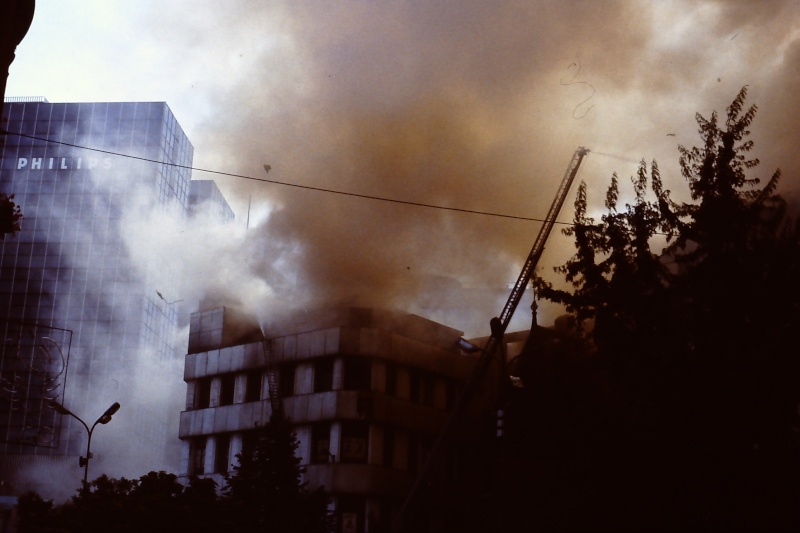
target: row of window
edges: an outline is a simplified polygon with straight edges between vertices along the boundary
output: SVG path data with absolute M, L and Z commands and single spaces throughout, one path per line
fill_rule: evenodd
M 137 122 L 145 120 L 166 121 L 169 127 L 175 121 L 170 112 L 164 117 L 165 104 L 157 102 L 129 102 L 65 103 L 24 102 L 26 103 L 6 103 L 7 109 L 5 114 L 9 122 L 16 120 L 28 120 L 57 122 L 82 120 L 107 121 L 114 123 L 124 120 L 136 120 Z
M 309 448 L 309 464 L 324 464 L 334 462 L 354 464 L 367 464 L 370 441 L 369 423 L 358 421 L 342 421 L 339 426 L 340 434 L 338 457 L 331 453 L 331 434 L 332 424 L 328 422 L 311 425 Z M 382 451 L 379 465 L 393 468 L 402 463 L 407 471 L 414 473 L 422 466 L 432 447 L 433 440 L 430 435 L 396 429 L 391 426 L 383 426 Z M 206 472 L 206 453 L 209 436 L 195 437 L 190 442 L 189 476 L 210 473 L 226 473 L 238 460 L 231 456 L 232 433 L 214 434 L 214 451 L 213 472 Z M 249 430 L 241 433 L 241 454 L 252 454 L 256 447 L 259 436 L 258 430 Z M 398 442 L 401 432 L 407 441 L 405 460 L 397 455 L 399 451 Z
M 343 358 L 342 390 L 353 391 L 372 391 L 376 389 L 372 382 L 372 360 L 365 358 Z M 409 367 L 408 371 L 408 401 L 428 406 L 435 406 L 435 387 L 438 377 Z M 326 358 L 313 362 L 313 392 L 318 393 L 334 390 L 334 359 Z M 246 372 L 244 402 L 254 402 L 268 397 L 270 390 L 264 390 L 264 370 L 254 369 Z M 194 381 L 195 389 L 193 409 L 201 409 L 211 407 L 212 375 Z M 219 397 L 214 406 L 233 405 L 235 397 L 236 372 L 219 375 L 220 382 Z M 296 367 L 292 365 L 281 365 L 277 371 L 281 396 L 286 397 L 295 395 L 295 381 Z M 384 391 L 388 396 L 398 396 L 398 381 L 399 365 L 388 363 L 386 367 Z M 444 407 L 449 410 L 454 406 L 456 397 L 456 384 L 450 380 L 445 380 L 445 390 Z

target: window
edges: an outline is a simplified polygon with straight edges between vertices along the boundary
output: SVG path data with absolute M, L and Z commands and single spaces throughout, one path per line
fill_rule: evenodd
M 421 403 L 428 406 L 434 406 L 434 401 L 435 381 L 433 376 L 423 376 L 421 379 Z
M 197 409 L 209 408 L 210 404 L 211 382 L 210 377 L 198 379 L 195 383 L 195 390 L 194 407 Z
M 214 473 L 227 473 L 231 462 L 229 457 L 230 449 L 230 443 L 231 439 L 230 434 L 218 434 L 215 439 L 215 452 Z
M 365 391 L 371 390 L 371 363 L 368 359 L 362 358 L 348 358 L 344 360 L 344 366 L 343 386 L 344 390 Z
M 323 423 L 312 426 L 312 441 L 310 463 L 326 463 L 330 462 L 332 458 L 330 452 L 330 423 Z
M 393 427 L 384 426 L 383 443 L 383 458 L 382 465 L 392 468 L 394 464 L 395 437 L 396 433 Z
M 205 463 L 206 437 L 196 437 L 190 441 L 190 455 L 188 473 L 190 475 L 200 475 L 205 473 L 204 465 Z
M 419 465 L 419 440 L 417 435 L 413 433 L 408 433 L 408 471 L 414 474 L 417 470 Z
M 410 371 L 409 376 L 409 401 L 417 403 L 420 401 L 421 381 L 420 375 L 414 371 Z
M 425 464 L 428 460 L 430 453 L 432 449 L 432 440 L 431 436 L 426 434 L 422 434 L 419 438 L 420 458 L 420 464 Z
M 369 425 L 363 422 L 346 421 L 342 423 L 341 434 L 340 461 L 347 463 L 367 463 Z
M 260 370 L 252 370 L 247 373 L 246 381 L 245 402 L 255 402 L 261 400 L 263 379 L 262 378 L 262 371 Z
M 247 456 L 252 457 L 254 453 L 258 443 L 259 436 L 259 432 L 258 428 L 253 430 L 248 430 L 242 433 L 242 445 L 241 456 Z
M 446 392 L 446 409 L 451 411 L 455 407 L 456 401 L 456 387 L 454 383 L 449 380 L 446 384 L 445 394 Z
M 385 394 L 395 396 L 397 389 L 397 366 L 390 363 L 386 365 L 386 373 Z
M 285 365 L 280 367 L 279 372 L 279 383 L 281 394 L 285 397 L 294 395 L 295 373 L 295 367 L 291 365 Z
M 314 392 L 321 392 L 333 390 L 333 359 L 327 359 L 329 360 L 319 361 L 314 363 Z
M 338 521 L 341 526 L 339 531 L 346 532 L 361 533 L 365 531 L 366 501 L 366 496 L 357 495 L 341 495 L 337 497 L 336 513 L 338 514 Z
M 221 406 L 230 405 L 234 403 L 235 374 L 226 374 L 221 377 L 220 396 L 219 405 Z

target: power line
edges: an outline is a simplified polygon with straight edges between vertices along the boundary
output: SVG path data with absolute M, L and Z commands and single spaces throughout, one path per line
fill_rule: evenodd
M 0 133 L 18 136 L 49 143 L 55 144 L 131 159 L 217 175 L 261 182 L 284 186 L 359 198 L 388 202 L 397 204 L 471 214 L 525 221 L 540 222 L 546 222 L 542 218 L 528 217 L 485 211 L 436 205 L 377 196 L 297 184 L 264 178 L 260 178 L 239 174 L 160 161 L 144 157 L 74 144 L 5 130 L 0 127 Z M 555 224 L 567 226 L 578 226 L 574 223 L 555 221 Z M 601 155 L 622 158 L 611 154 L 597 153 Z M 668 236 L 666 233 L 654 232 L 654 234 Z
M 95 148 L 19 133 L 0 130 L 4 133 L 49 143 L 61 145 L 105 154 L 175 167 L 200 172 L 285 186 L 352 197 L 375 200 L 399 204 L 464 213 L 527 221 L 544 222 L 541 218 L 519 216 L 493 212 L 468 209 L 430 204 L 364 194 L 286 182 L 203 168 L 160 161 L 144 157 Z M 556 221 L 557 224 L 568 225 L 574 225 L 570 223 Z

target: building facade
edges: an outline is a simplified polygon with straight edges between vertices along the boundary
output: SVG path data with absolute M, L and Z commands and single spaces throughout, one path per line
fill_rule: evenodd
M 235 218 L 234 213 L 221 191 L 213 180 L 192 180 L 190 184 L 189 201 L 189 209 L 190 215 L 196 215 L 202 211 L 208 214 L 214 220 L 222 224 L 232 222 Z
M 165 265 L 153 264 L 150 270 L 133 268 L 132 253 L 124 239 L 131 210 L 172 210 L 181 215 L 188 214 L 193 147 L 165 102 L 51 103 L 42 98 L 11 98 L 5 104 L 1 125 L 7 133 L 0 135 L 0 192 L 13 195 L 23 214 L 22 231 L 0 242 L 0 325 L 6 334 L 0 364 L 0 474 L 1 481 L 22 483 L 42 474 L 34 469 L 38 465 L 50 472 L 59 464 L 78 470 L 78 456 L 85 453 L 86 431 L 76 419 L 55 413 L 49 403 L 55 400 L 90 423 L 116 400 L 123 405 L 104 435 L 93 440 L 93 468 L 118 475 L 140 475 L 150 470 L 175 470 L 179 454 L 174 435 L 175 418 L 156 399 L 169 398 L 169 383 L 154 384 L 149 377 L 173 365 L 182 351 L 175 344 L 179 310 L 164 297 L 148 272 L 157 272 L 163 283 Z
M 275 369 L 285 413 L 295 429 L 300 445 L 298 451 L 310 488 L 322 486 L 332 495 L 338 532 L 391 531 L 414 479 L 423 466 L 439 432 L 478 356 L 463 352 L 458 345 L 462 332 L 414 315 L 384 310 L 352 307 L 309 313 L 270 327 L 263 342 L 260 329 L 222 307 L 193 314 L 185 370 L 187 387 L 186 410 L 181 413 L 180 437 L 183 442 L 181 475 L 186 476 L 212 476 L 222 485 L 238 454 L 252 448 L 258 427 L 268 422 L 272 411 L 267 376 L 268 367 Z M 459 466 L 471 447 L 470 435 L 459 435 L 458 453 L 450 453 L 442 463 L 439 491 L 442 515 L 428 517 L 441 530 L 458 531 L 459 495 L 475 488 Z

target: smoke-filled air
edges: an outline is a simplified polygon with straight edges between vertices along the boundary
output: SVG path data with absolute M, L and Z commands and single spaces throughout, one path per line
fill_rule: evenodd
M 622 195 L 633 194 L 627 177 L 635 174 L 638 162 L 657 160 L 665 186 L 676 200 L 688 200 L 688 188 L 678 166 L 679 148 L 700 144 L 694 113 L 723 112 L 743 86 L 748 86 L 748 102 L 760 108 L 751 131 L 760 165 L 752 173 L 766 181 L 778 167 L 784 174 L 778 192 L 795 202 L 799 199 L 796 143 L 800 136 L 800 4 L 790 0 L 738 1 L 449 1 L 139 0 L 132 2 L 63 0 L 37 3 L 36 17 L 11 66 L 6 96 L 44 95 L 51 102 L 166 101 L 194 146 L 193 179 L 214 179 L 236 213 L 236 221 L 225 226 L 202 214 L 188 220 L 131 201 L 125 216 L 126 246 L 153 282 L 163 305 L 179 304 L 185 326 L 188 314 L 203 307 L 234 305 L 255 312 L 265 327 L 293 311 L 338 304 L 366 305 L 412 312 L 475 336 L 489 335 L 489 320 L 499 313 L 540 228 L 543 220 L 575 150 L 582 145 L 590 150 L 577 176 L 588 184 L 589 209 L 600 213 L 612 172 L 620 174 Z M 559 232 L 572 220 L 573 189 L 561 213 L 536 274 L 555 284 L 562 278 L 552 270 L 573 254 L 572 239 Z M 169 403 L 176 417 L 185 394 L 179 361 L 169 367 L 177 385 Z M 538 323 L 548 326 L 564 310 L 550 303 L 539 309 Z M 531 316 L 523 304 L 509 330 L 529 328 Z M 153 263 L 166 263 L 177 275 L 162 279 L 147 270 Z M 145 377 L 136 392 L 152 399 Z M 97 447 L 116 445 L 108 435 Z
M 657 159 L 667 186 L 679 200 L 687 191 L 678 167 L 678 144 L 690 147 L 699 142 L 694 115 L 722 111 L 744 84 L 760 112 L 752 130 L 764 179 L 780 166 L 784 195 L 797 183 L 792 144 L 799 128 L 793 98 L 800 83 L 800 26 L 796 2 L 745 2 L 271 2 L 236 0 L 229 2 L 140 2 L 128 7 L 101 5 L 73 20 L 104 43 L 95 49 L 87 37 L 62 43 L 65 57 L 46 57 L 26 66 L 26 54 L 40 54 L 41 34 L 53 20 L 37 21 L 19 51 L 14 74 L 53 100 L 167 100 L 195 146 L 195 167 L 316 188 L 530 218 L 543 218 L 575 148 L 583 145 L 592 151 L 577 176 L 589 185 L 590 205 L 602 209 L 602 195 L 614 170 L 624 178 L 634 173 L 637 161 Z M 340 302 L 395 307 L 429 316 L 474 335 L 488 334 L 487 320 L 502 308 L 504 288 L 514 281 L 540 226 L 537 222 L 418 207 L 194 171 L 194 179 L 215 179 L 237 213 L 237 227 L 220 230 L 194 227 L 170 236 L 158 219 L 150 221 L 147 232 L 132 232 L 141 247 L 168 257 L 186 274 L 172 293 L 177 300 L 235 302 L 256 309 L 266 318 L 292 309 Z M 568 258 L 572 245 L 556 227 L 537 273 L 556 282 L 551 268 Z M 35 86 L 36 79 L 68 71 L 82 74 Z M 550 323 L 559 310 L 545 308 L 539 323 Z M 558 220 L 570 222 L 572 194 Z M 10 76 L 9 95 L 24 90 Z

